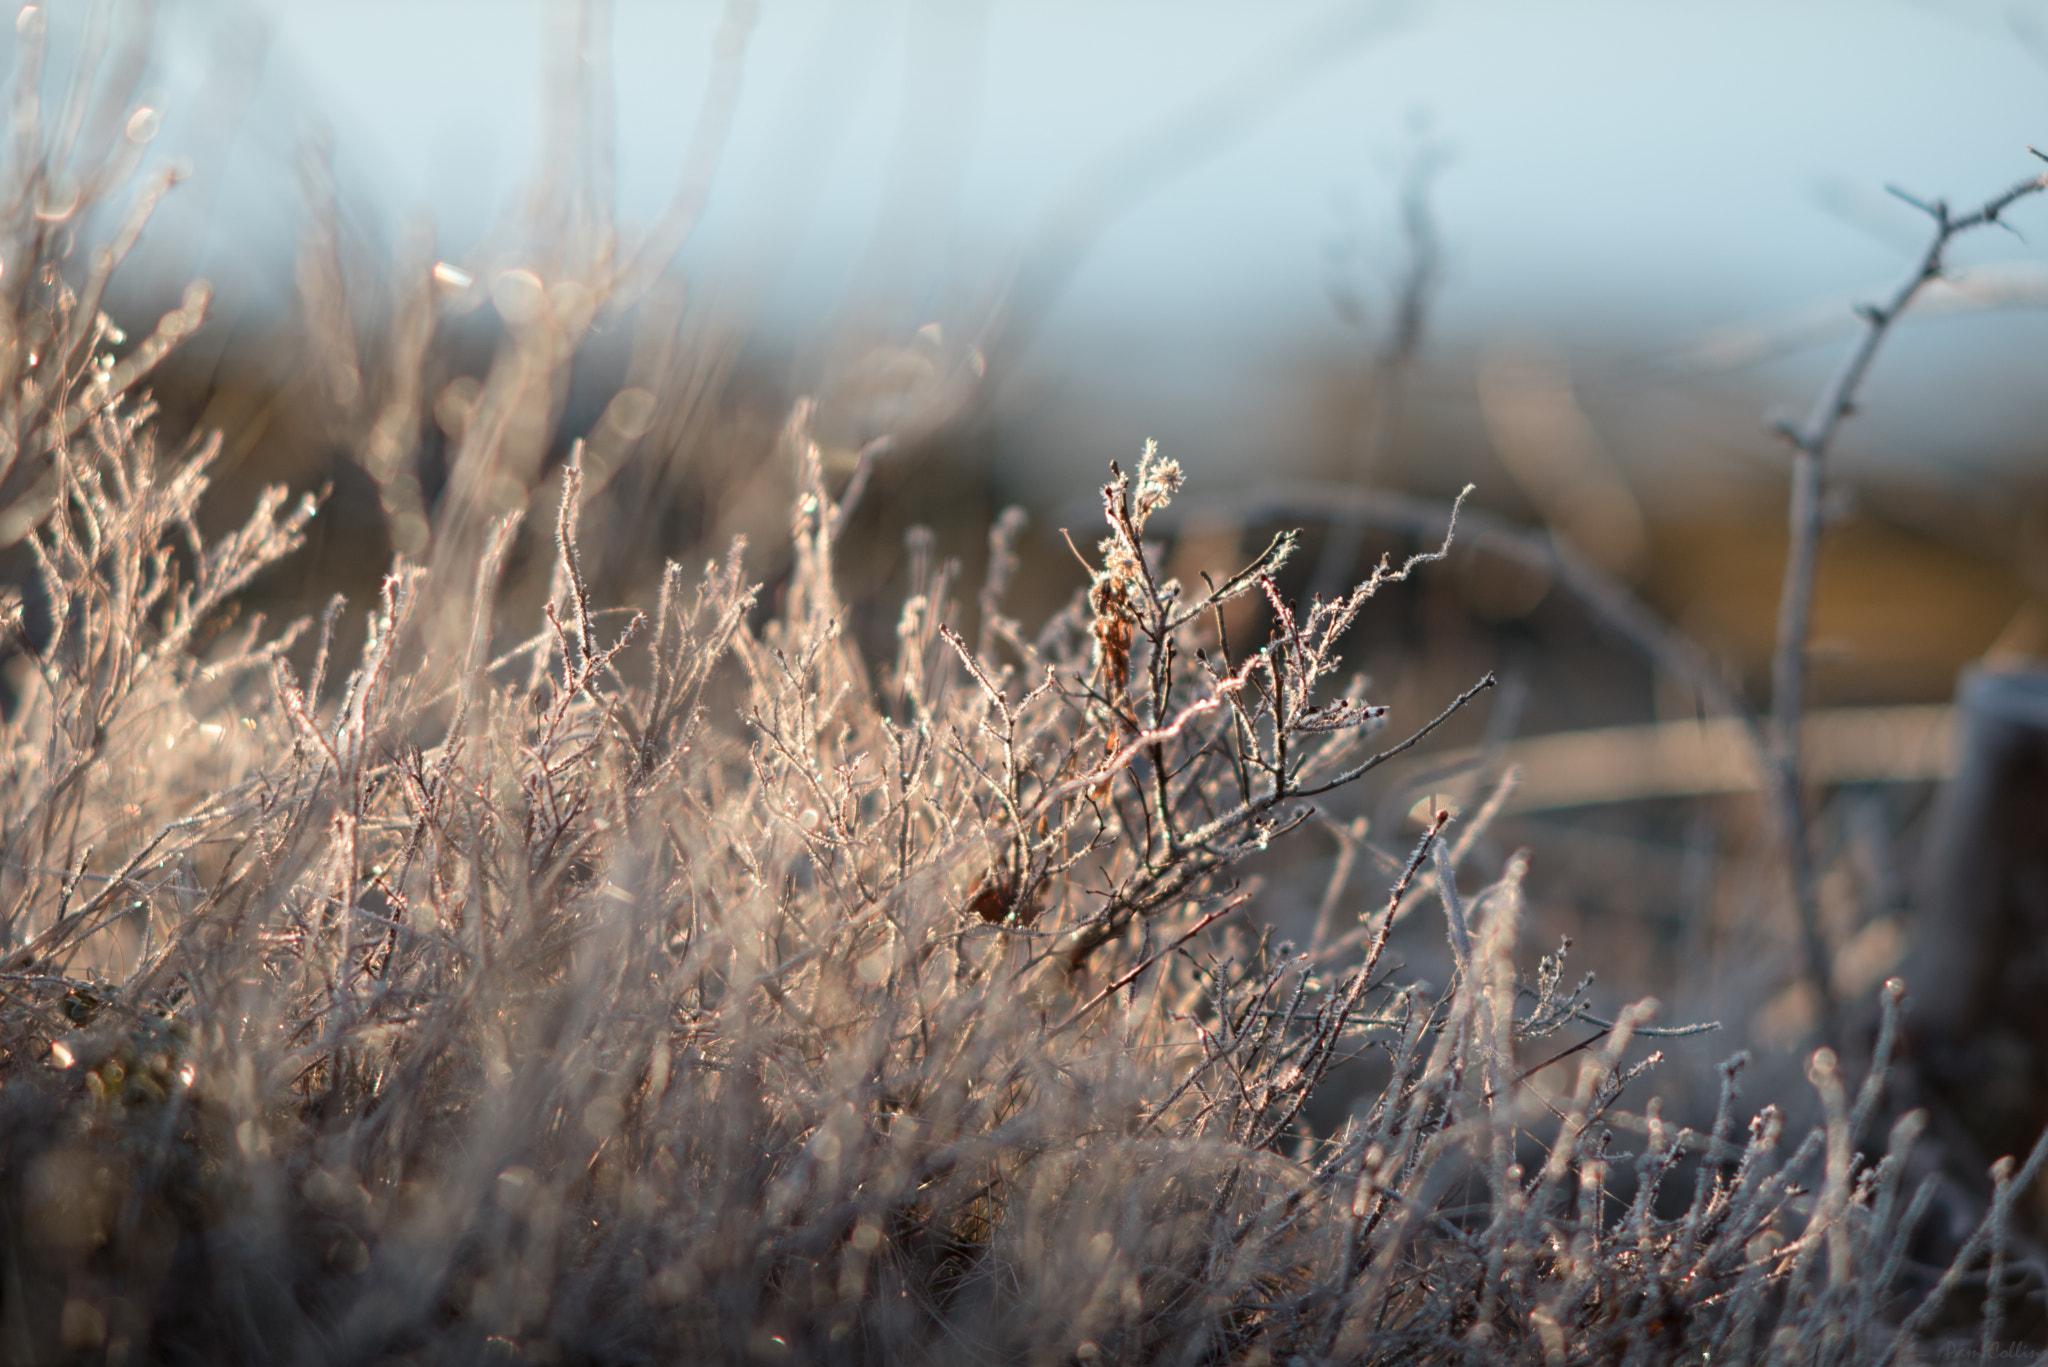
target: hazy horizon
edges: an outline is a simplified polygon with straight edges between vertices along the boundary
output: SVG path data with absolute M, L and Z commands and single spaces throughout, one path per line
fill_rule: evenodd
M 1834 363 L 1854 299 L 1887 287 L 1907 266 L 1924 223 L 1886 184 L 1968 205 L 2032 172 L 2028 141 L 2048 141 L 2048 4 L 1738 3 L 1512 5 L 1499 0 L 1353 5 L 1082 4 L 907 0 L 880 6 L 767 0 L 746 42 L 736 114 L 702 222 L 679 259 L 699 299 L 724 299 L 804 375 L 827 337 L 906 343 L 921 322 L 943 322 L 950 347 L 971 345 L 1022 262 L 1031 335 L 998 376 L 1007 402 L 1127 412 L 1129 426 L 1186 433 L 1184 457 L 1212 465 L 1257 438 L 1311 369 L 1371 354 L 1402 266 L 1400 179 L 1421 148 L 1443 158 L 1428 199 L 1445 255 L 1424 357 L 1453 370 L 1502 345 L 1555 351 L 1582 377 L 1629 392 L 1672 379 L 1640 364 L 1752 323 L 1838 318 L 1842 329 L 1768 364 L 1687 370 L 1761 407 L 1807 394 Z M 384 256 L 401 223 L 430 214 L 442 255 L 463 261 L 516 204 L 540 152 L 550 67 L 575 37 L 562 7 L 467 3 L 167 7 L 155 87 L 166 117 L 154 154 L 189 157 L 198 174 L 169 207 L 204 223 L 199 266 L 260 311 L 290 300 L 303 145 L 319 130 L 331 140 L 345 223 Z M 2044 412 L 2028 359 L 2048 337 L 2048 315 L 2027 308 L 1903 328 L 1843 459 L 1975 466 L 2025 458 Z M 726 7 L 621 2 L 608 18 L 620 221 L 647 224 L 672 192 Z M 2039 263 L 2048 210 L 2029 204 L 2013 216 L 2028 238 L 1987 232 L 1957 246 L 1956 264 Z M 1336 274 L 1366 302 L 1365 329 L 1346 327 L 1330 305 Z M 1033 271 L 1062 233 L 1074 238 L 1070 268 Z

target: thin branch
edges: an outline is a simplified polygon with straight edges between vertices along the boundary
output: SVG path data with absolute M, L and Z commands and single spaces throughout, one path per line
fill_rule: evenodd
M 1396 295 L 1393 324 L 1371 363 L 1365 383 L 1363 428 L 1353 439 L 1351 483 L 1370 488 L 1393 443 L 1406 391 L 1421 350 L 1431 302 L 1442 281 L 1442 242 L 1429 201 L 1430 187 L 1447 162 L 1443 148 L 1431 142 L 1413 152 L 1403 179 L 1400 214 L 1406 257 Z M 1323 544 L 1311 583 L 1313 595 L 1333 599 L 1345 590 L 1355 569 L 1362 538 L 1358 523 L 1332 524 Z
M 1308 519 L 1393 530 L 1425 542 L 1439 540 L 1455 515 L 1463 544 L 1470 550 L 1491 554 L 1550 578 L 1578 599 L 1599 622 L 1632 644 L 1660 668 L 1685 681 L 1710 713 L 1740 718 L 1763 754 L 1768 738 L 1760 719 L 1730 684 L 1713 657 L 1636 596 L 1625 584 L 1565 543 L 1541 531 L 1524 528 L 1486 511 L 1422 498 L 1311 481 L 1284 481 L 1233 496 L 1191 501 L 1180 515 L 1182 520 L 1224 511 L 1246 523 Z M 1158 520 L 1163 529 L 1172 527 L 1168 514 Z
M 1958 234 L 1996 223 L 2010 205 L 2048 188 L 2048 172 L 2014 185 L 1970 213 L 1957 218 L 1942 199 L 1926 204 L 1895 189 L 1891 192 L 1930 215 L 1935 228 L 1913 269 L 1884 302 L 1858 308 L 1863 330 L 1803 423 L 1779 422 L 1774 429 L 1795 448 L 1788 512 L 1789 542 L 1779 604 L 1772 672 L 1771 743 L 1771 805 L 1786 860 L 1803 945 L 1806 977 L 1817 998 L 1822 1038 L 1835 1043 L 1838 1011 L 1826 939 L 1821 929 L 1817 881 L 1804 802 L 1801 727 L 1807 689 L 1807 652 L 1825 511 L 1825 458 L 1842 423 L 1854 411 L 1857 395 L 1886 336 L 1926 285 L 1942 276 L 1946 248 Z
M 1087 1001 L 1073 1010 L 1067 1018 L 1047 1032 L 1048 1038 L 1059 1035 L 1078 1022 L 1080 1018 L 1133 982 L 1154 964 L 1178 949 L 1197 934 L 1225 916 L 1245 905 L 1250 899 L 1249 894 L 1241 893 L 1231 898 L 1222 906 L 1208 913 L 1171 942 L 1145 958 Z

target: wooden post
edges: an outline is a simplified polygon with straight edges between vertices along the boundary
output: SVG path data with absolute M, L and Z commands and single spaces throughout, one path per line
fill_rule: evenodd
M 1958 692 L 1957 770 L 1939 797 L 1921 867 L 1914 946 L 1903 970 L 1914 1005 L 1907 1019 L 1907 1093 L 1917 1092 L 1952 1122 L 1935 1132 L 1962 1130 L 1979 1151 L 1965 1162 L 2025 1153 L 2048 1122 L 2048 669 L 1980 668 L 1966 675 Z M 2030 1199 L 2035 1223 L 2048 1211 Z

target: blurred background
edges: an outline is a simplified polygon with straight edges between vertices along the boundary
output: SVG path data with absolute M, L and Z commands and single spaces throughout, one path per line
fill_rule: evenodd
M 527 506 L 544 529 L 568 442 L 587 435 L 605 535 L 589 539 L 610 593 L 631 598 L 661 557 L 715 554 L 738 532 L 773 598 L 791 483 L 778 435 L 799 396 L 838 475 L 864 488 L 844 548 L 855 628 L 879 652 L 892 641 L 906 525 L 925 522 L 976 583 L 991 517 L 1016 502 L 1034 519 L 1013 610 L 1034 624 L 1083 583 L 1059 531 L 1099 536 L 1094 486 L 1152 436 L 1191 478 L 1166 554 L 1182 573 L 1231 571 L 1281 525 L 1306 529 L 1291 592 L 1339 582 L 1370 559 L 1435 544 L 1443 502 L 1465 484 L 1498 531 L 1395 593 L 1362 628 L 1357 660 L 1411 726 L 1489 668 L 1504 686 L 1332 820 L 1367 819 L 1271 874 L 1312 909 L 1349 838 L 1383 863 L 1413 843 L 1412 804 L 1478 804 L 1511 763 L 1523 772 L 1481 854 L 1534 846 L 1532 945 L 1574 932 L 1605 979 L 1742 1021 L 1748 1038 L 1790 1047 L 1812 1026 L 1783 891 L 1740 733 L 1714 729 L 1715 691 L 1763 705 L 1784 543 L 1787 450 L 1767 421 L 1805 412 L 1855 337 L 1854 304 L 1892 290 L 1928 239 L 1932 199 L 1967 208 L 2042 169 L 2027 144 L 2048 141 L 2048 4 L 2039 0 L 1289 3 L 1014 0 L 512 3 L 76 4 L 50 6 L 40 81 L 54 110 L 80 61 L 149 110 L 132 187 L 160 168 L 179 175 L 108 298 L 137 337 L 200 275 L 213 285 L 208 319 L 153 376 L 172 431 L 224 433 L 217 505 L 226 524 L 266 482 L 329 492 L 312 548 L 254 596 L 267 612 L 298 613 L 337 589 L 364 603 L 392 553 L 461 564 L 486 513 Z M 1950 272 L 1893 334 L 1833 455 L 1811 698 L 1833 738 L 1814 747 L 1829 933 L 1843 996 L 1861 1000 L 1906 957 L 1922 830 L 1955 756 L 1952 690 L 1971 661 L 2037 654 L 2048 575 L 2047 201 L 1953 249 Z M 1695 645 L 1708 673 L 1672 668 L 1546 565 L 1557 543 Z M 99 241 L 126 210 L 119 194 L 67 229 Z M 18 67 L 31 56 L 26 22 L 4 38 Z
M 734 353 L 727 367 L 772 410 L 793 393 L 821 395 L 828 434 L 850 449 L 885 431 L 914 433 L 991 501 L 1060 510 L 1151 435 L 1218 500 L 1283 475 L 1445 492 L 1474 481 L 1480 501 L 1533 525 L 1580 513 L 1579 541 L 1750 676 L 1766 644 L 1785 453 L 1764 422 L 1809 403 L 1852 335 L 1851 303 L 1890 286 L 1925 238 L 1925 216 L 1886 190 L 1974 202 L 2026 175 L 2048 102 L 2048 6 L 2018 3 L 1621 3 L 1067 4 L 953 0 L 859 4 L 757 5 L 324 4 L 160 6 L 143 87 L 163 119 L 150 156 L 187 167 L 121 285 L 171 297 L 194 272 L 214 283 L 213 345 L 275 365 L 296 318 L 350 299 L 371 350 L 370 300 L 408 248 L 474 269 L 510 258 L 581 191 L 613 202 L 622 241 L 659 228 L 678 197 L 704 196 L 673 263 L 692 312 Z M 1893 338 L 1833 467 L 1860 510 L 1834 547 L 1840 584 L 1821 625 L 1840 657 L 1819 683 L 1841 699 L 1936 698 L 2015 613 L 2029 569 L 2048 267 L 2027 238 L 2048 210 L 2023 205 L 2011 226 L 1957 244 L 1958 277 Z M 594 395 L 630 347 L 604 318 L 586 345 Z M 1897 572 L 1870 603 L 1843 576 L 1864 560 Z M 83 2 L 51 11 L 57 47 L 96 12 Z M 486 357 L 492 310 L 481 296 L 462 319 Z

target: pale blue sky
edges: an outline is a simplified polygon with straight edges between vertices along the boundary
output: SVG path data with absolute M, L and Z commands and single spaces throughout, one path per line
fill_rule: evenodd
M 1324 250 L 1338 227 L 1333 198 L 1355 202 L 1370 286 L 1395 270 L 1394 175 L 1420 117 L 1451 157 L 1434 196 L 1449 272 L 1435 319 L 1435 354 L 1456 356 L 1505 337 L 1548 340 L 1592 364 L 1687 345 L 1713 329 L 1879 288 L 1896 276 L 1921 225 L 1883 186 L 1972 201 L 2032 172 L 2027 143 L 2048 140 L 2047 4 L 2039 0 L 1420 0 L 1404 5 L 1131 0 L 762 0 L 724 170 L 685 263 L 699 287 L 759 295 L 764 328 L 800 338 L 836 317 L 857 281 L 888 290 L 906 327 L 925 311 L 962 324 L 1026 249 L 1043 214 L 1090 171 L 1292 45 L 1313 55 L 1294 64 L 1105 224 L 1045 317 L 1020 374 L 1173 410 L 1219 444 L 1244 439 L 1294 357 L 1359 344 L 1331 315 Z M 373 228 L 423 208 L 435 215 L 445 254 L 458 257 L 506 207 L 534 161 L 545 53 L 559 50 L 568 28 L 526 0 L 294 0 L 268 7 L 172 10 L 164 150 L 189 145 L 191 86 L 215 66 L 222 32 L 244 45 L 267 33 L 262 80 L 210 208 L 214 270 L 288 253 L 296 213 L 293 150 L 309 126 L 331 128 L 346 197 Z M 2044 416 L 2038 373 L 2048 313 L 1941 320 L 1906 338 L 1887 392 L 1904 444 L 1973 460 Z M 721 4 L 618 2 L 612 23 L 619 123 L 619 198 L 625 218 L 647 221 L 666 198 L 700 97 Z M 1764 395 L 1801 393 L 1833 356 L 1828 347 L 1758 373 Z M 1957 260 L 2042 262 L 2041 246 L 1994 233 L 1961 247 Z M 2047 204 L 2014 216 L 2033 243 L 2048 242 Z

